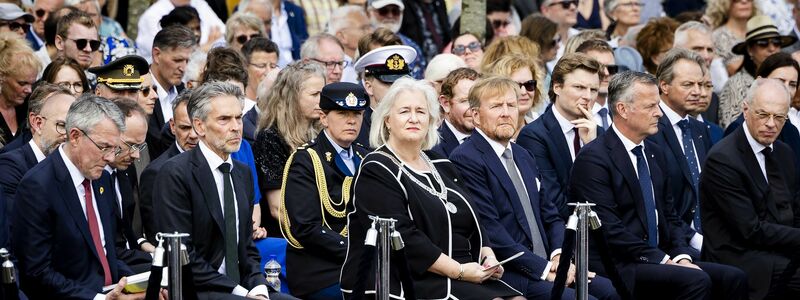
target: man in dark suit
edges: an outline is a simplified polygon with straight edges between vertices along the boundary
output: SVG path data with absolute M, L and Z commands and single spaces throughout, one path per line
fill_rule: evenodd
M 242 137 L 242 115 L 243 95 L 241 89 L 229 83 L 208 82 L 193 90 L 187 106 L 194 130 L 198 133 L 200 141 L 197 147 L 174 157 L 166 162 L 156 180 L 153 195 L 153 206 L 157 232 L 183 232 L 191 234 L 186 241 L 190 259 L 189 263 L 200 299 L 218 299 L 222 298 L 239 299 L 246 297 L 258 299 L 278 299 L 283 298 L 280 294 L 269 295 L 260 267 L 258 251 L 253 243 L 251 218 L 254 194 L 252 175 L 247 166 L 231 159 L 230 154 L 238 150 Z
M 521 252 L 525 254 L 505 264 L 503 280 L 530 299 L 549 299 L 556 268 L 560 258 L 564 224 L 552 202 L 542 197 L 535 160 L 526 150 L 510 141 L 516 131 L 518 114 L 517 101 L 519 84 L 504 77 L 491 77 L 477 82 L 470 91 L 469 98 L 475 129 L 469 139 L 454 150 L 450 158 L 462 173 L 465 183 L 472 196 L 471 203 L 475 206 L 483 228 L 489 233 L 489 239 L 499 261 Z M 595 277 L 590 285 L 590 294 L 601 299 L 618 299 L 617 295 L 607 278 Z M 574 299 L 574 291 L 568 288 L 563 299 Z
M 30 141 L 16 149 L 0 155 L 0 180 L 0 184 L 9 204 L 15 199 L 18 184 L 28 170 L 41 161 L 58 147 L 65 139 L 65 131 L 64 124 L 70 105 L 75 101 L 75 97 L 68 90 L 56 85 L 44 83 L 37 87 L 29 98 L 28 111 L 28 121 L 33 137 Z M 9 207 L 8 213 L 12 212 Z
M 153 213 L 153 190 L 157 176 L 160 172 L 162 167 L 170 158 L 184 152 L 192 149 L 197 146 L 198 140 L 197 134 L 194 130 L 188 115 L 187 104 L 192 91 L 188 90 L 179 95 L 173 103 L 172 109 L 174 112 L 173 118 L 169 120 L 168 127 L 176 138 L 176 140 L 163 154 L 149 164 L 142 173 L 139 186 L 140 208 L 144 234 L 146 239 L 152 244 L 156 244 L 155 233 L 155 221 Z
M 704 87 L 704 73 L 708 72 L 702 57 L 694 52 L 679 48 L 672 48 L 665 56 L 656 73 L 659 82 L 660 98 L 659 106 L 662 112 L 658 125 L 658 132 L 647 138 L 660 146 L 665 154 L 666 164 L 662 166 L 670 178 L 670 188 L 676 215 L 681 219 L 685 242 L 694 249 L 690 255 L 694 258 L 699 258 L 703 238 L 701 230 L 699 203 L 698 183 L 702 165 L 711 146 L 710 135 L 705 124 L 688 116 L 689 112 L 697 110 Z
M 705 24 L 695 21 L 691 21 L 683 24 L 676 29 L 675 36 L 673 44 L 674 48 L 679 48 L 688 50 L 698 54 L 702 58 L 703 64 L 705 68 L 710 68 L 713 60 L 715 59 L 714 46 L 712 39 L 712 30 Z M 701 114 L 704 120 L 716 125 L 718 118 L 719 99 L 715 93 L 711 92 L 709 99 L 705 104 L 703 110 L 696 113 Z
M 517 143 L 529 151 L 536 159 L 538 169 L 541 174 L 542 188 L 546 200 L 554 204 L 562 219 L 566 220 L 571 213 L 571 208 L 567 206 L 568 200 L 566 189 L 572 163 L 582 147 L 595 139 L 598 131 L 602 131 L 593 118 L 589 105 L 595 100 L 600 83 L 600 74 L 602 67 L 596 60 L 582 53 L 564 55 L 555 67 L 552 74 L 553 85 L 551 96 L 554 104 L 532 123 L 525 126 L 520 132 Z
M 659 106 L 659 95 L 656 78 L 646 73 L 626 71 L 612 77 L 609 88 L 609 99 L 614 118 L 612 128 L 594 142 L 586 146 L 574 163 L 569 188 L 571 200 L 578 202 L 592 202 L 599 217 L 618 272 L 635 298 L 652 299 L 746 299 L 745 275 L 741 270 L 719 264 L 698 262 L 690 256 L 691 248 L 686 244 L 681 222 L 674 212 L 665 155 L 660 151 L 661 147 L 646 138 L 658 132 L 658 120 L 663 114 Z M 606 273 L 596 247 L 590 247 L 590 268 L 601 274 Z
M 173 114 L 171 109 L 173 101 L 184 88 L 182 81 L 183 75 L 190 56 L 199 43 L 193 32 L 184 26 L 171 26 L 159 31 L 154 38 L 152 49 L 152 63 L 150 67 L 150 71 L 158 96 L 153 113 L 148 122 L 148 150 L 151 158 L 160 156 L 171 144 L 174 140 L 162 137 L 162 130 L 165 124 L 172 118 Z
M 449 73 L 443 80 L 440 94 L 438 99 L 444 112 L 444 120 L 438 130 L 440 137 L 440 142 L 431 150 L 447 158 L 455 148 L 469 138 L 470 134 L 474 128 L 472 121 L 472 112 L 469 105 L 467 97 L 470 89 L 478 78 L 479 74 L 475 71 L 469 68 L 459 68 Z
M 718 101 L 712 98 L 717 96 L 713 92 L 713 84 L 711 80 L 711 76 L 710 71 L 704 74 L 703 79 L 704 83 L 703 86 L 696 109 L 689 111 L 688 114 L 693 118 L 704 123 L 710 137 L 711 145 L 713 145 L 720 141 L 724 135 L 724 132 L 722 128 L 711 120 L 713 119 L 707 117 L 712 114 L 716 117 L 717 111 L 715 109 L 712 113 L 710 104 L 714 101 Z
M 86 95 L 72 104 L 66 118 L 67 140 L 57 151 L 30 170 L 20 183 L 17 196 L 16 208 L 13 217 L 13 248 L 19 263 L 21 289 L 32 299 L 68 299 L 114 298 L 121 296 L 118 289 L 107 295 L 100 294 L 102 287 L 117 282 L 123 276 L 131 274 L 130 269 L 118 259 L 114 245 L 116 220 L 113 211 L 113 188 L 98 183 L 106 163 L 111 162 L 120 151 L 118 144 L 121 130 L 125 129 L 122 114 L 114 104 L 107 100 L 91 95 Z
M 761 299 L 768 297 L 779 299 L 795 299 L 800 297 L 800 275 L 796 270 L 787 270 L 787 266 L 800 248 L 800 202 L 797 197 L 798 189 L 796 163 L 791 148 L 776 138 L 782 128 L 793 127 L 785 123 L 789 106 L 788 92 L 780 81 L 771 79 L 756 79 L 745 99 L 744 109 L 745 124 L 726 137 L 710 150 L 700 181 L 702 219 L 705 235 L 703 257 L 709 260 L 739 267 L 749 275 L 750 299 Z

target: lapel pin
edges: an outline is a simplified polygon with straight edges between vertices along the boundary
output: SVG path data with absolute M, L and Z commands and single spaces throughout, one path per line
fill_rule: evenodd
M 102 195 L 104 192 L 104 187 L 100 187 L 99 190 L 100 194 Z
M 329 152 L 327 152 L 325 153 L 326 157 L 326 159 L 329 163 L 331 160 L 331 156 L 333 155 Z

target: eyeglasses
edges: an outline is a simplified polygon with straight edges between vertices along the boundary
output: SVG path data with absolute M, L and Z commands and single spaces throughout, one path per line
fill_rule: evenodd
M 461 56 L 465 54 L 467 49 L 474 53 L 482 49 L 482 45 L 477 41 L 473 41 L 466 45 L 457 45 L 452 48 L 451 53 L 457 55 L 457 56 Z
M 141 144 L 134 144 L 132 145 L 124 141 L 123 142 L 129 149 L 128 148 L 128 153 L 133 153 L 139 151 L 139 152 L 144 151 L 147 147 L 147 143 L 145 142 Z
M 617 65 L 613 65 L 605 65 L 606 70 L 607 68 L 608 76 L 611 76 L 617 74 L 619 71 L 619 66 Z
M 774 46 L 778 47 L 782 47 L 782 42 L 781 38 L 775 37 L 774 38 L 770 38 L 757 40 L 752 43 L 755 45 L 761 47 L 768 47 L 770 43 Z
M 507 27 L 510 23 L 508 20 L 491 20 L 492 27 L 495 29 Z
M 12 22 L 0 22 L 0 27 L 3 26 L 8 26 L 8 27 L 11 31 L 15 31 L 20 30 L 20 29 L 26 33 L 29 32 L 30 26 L 31 25 L 26 23 Z
M 400 16 L 402 12 L 402 11 L 398 6 L 394 5 L 387 5 L 377 10 L 378 14 L 382 16 L 390 16 L 388 15 L 395 16 Z
M 530 92 L 534 92 L 537 84 L 537 81 L 535 80 L 527 80 L 529 81 L 522 82 L 518 82 L 520 88 L 524 87 L 526 91 Z
M 151 92 L 155 92 L 156 88 L 155 84 L 150 86 L 142 86 L 142 87 L 139 91 L 141 92 L 143 97 L 149 97 L 149 96 Z
M 84 130 L 80 129 L 79 129 L 87 139 L 89 139 L 102 153 L 104 157 L 106 155 L 113 152 L 114 156 L 119 156 L 123 150 L 119 147 L 113 146 L 101 146 L 96 143 Z
M 768 119 L 773 118 L 776 123 L 782 123 L 786 121 L 788 117 L 787 115 L 779 114 L 772 114 L 768 113 L 761 111 L 763 112 L 754 112 L 754 114 L 758 120 L 765 121 L 770 120 Z
M 622 3 L 618 4 L 618 7 L 625 7 L 632 8 L 636 7 L 641 8 L 645 6 L 645 4 L 641 2 L 629 2 L 627 3 Z
M 55 124 L 56 128 L 56 132 L 60 134 L 66 134 L 65 122 L 63 121 L 56 121 Z M 39 116 L 46 121 L 48 120 L 48 118 L 43 116 Z
M 314 58 L 311 59 L 325 66 L 327 69 L 332 70 L 336 67 L 344 68 L 346 64 L 346 61 L 324 61 Z
M 274 69 L 278 67 L 278 65 L 273 63 L 263 63 L 259 64 L 252 63 L 248 64 L 259 69 L 265 69 L 269 68 L 270 69 Z
M 88 44 L 91 50 L 91 52 L 97 51 L 102 43 L 98 40 L 86 39 L 68 39 L 74 42 L 79 50 L 84 50 Z
M 37 18 L 44 18 L 48 13 L 49 12 L 45 10 L 40 8 L 41 9 L 38 9 L 34 12 Z
M 240 44 L 244 44 L 251 39 L 259 37 L 261 37 L 261 34 L 259 33 L 255 33 L 257 34 L 245 35 L 240 35 L 236 37 L 236 41 Z
M 79 94 L 83 92 L 84 91 L 84 87 L 82 82 L 71 82 L 73 83 L 67 82 L 58 82 L 57 85 L 68 90 L 72 90 L 75 94 Z
M 563 9 L 569 9 L 573 4 L 577 9 L 578 3 L 578 1 L 576 0 L 569 0 L 567 1 L 552 2 L 547 6 L 553 6 L 558 5 L 560 4 Z

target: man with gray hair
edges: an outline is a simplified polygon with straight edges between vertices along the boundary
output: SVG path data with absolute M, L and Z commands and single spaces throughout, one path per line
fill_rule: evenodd
M 705 86 L 704 76 L 707 71 L 702 57 L 694 52 L 679 48 L 673 48 L 667 52 L 657 70 L 657 75 L 660 92 L 659 106 L 663 113 L 658 123 L 658 133 L 647 138 L 665 150 L 667 164 L 663 167 L 671 179 L 670 187 L 677 216 L 680 218 L 685 240 L 694 250 L 691 256 L 699 259 L 703 238 L 700 219 L 698 181 L 706 154 L 711 147 L 710 133 L 704 123 L 690 117 L 689 113 L 698 109 Z
M 246 297 L 256 299 L 285 299 L 289 296 L 269 293 L 260 266 L 258 251 L 253 242 L 251 221 L 254 192 L 253 187 L 254 178 L 246 165 L 231 158 L 231 154 L 238 151 L 242 138 L 242 109 L 244 98 L 241 89 L 232 84 L 212 81 L 204 84 L 192 91 L 187 107 L 192 126 L 200 141 L 198 146 L 165 162 L 155 180 L 152 203 L 157 232 L 187 232 L 191 235 L 185 242 L 189 249 L 190 264 L 200 299 L 242 299 Z
M 800 249 L 800 223 L 797 216 L 800 204 L 795 196 L 798 192 L 796 165 L 793 152 L 789 146 L 777 139 L 786 121 L 790 103 L 789 92 L 780 80 L 758 78 L 751 86 L 742 108 L 745 124 L 718 142 L 709 152 L 700 181 L 701 210 L 705 236 L 703 256 L 708 260 L 739 267 L 749 275 L 749 299 L 797 299 L 800 294 L 800 273 L 787 269 L 789 262 Z
M 29 171 L 19 184 L 17 199 L 25 199 L 16 203 L 12 219 L 12 234 L 13 248 L 19 263 L 21 289 L 32 299 L 125 299 L 133 295 L 122 295 L 121 289 L 127 283 L 123 277 L 133 272 L 118 258 L 114 243 L 116 239 L 116 221 L 113 210 L 114 197 L 113 188 L 100 180 L 104 167 L 120 153 L 119 141 L 121 132 L 125 130 L 124 118 L 118 107 L 110 101 L 94 95 L 85 94 L 70 106 L 65 122 L 66 142 L 56 151 Z M 101 294 L 103 286 L 114 284 L 118 286 L 106 295 Z
M 353 67 L 353 59 L 357 53 L 359 41 L 362 37 L 371 33 L 373 28 L 362 6 L 349 5 L 345 5 L 334 10 L 330 17 L 328 25 L 328 33 L 334 36 L 339 40 L 343 47 L 347 64 L 343 71 L 341 81 L 353 83 L 358 83 L 357 75 Z
M 708 68 L 711 76 L 712 82 L 720 91 L 729 77 L 727 71 L 722 63 L 721 58 L 717 58 L 714 51 L 714 45 L 712 39 L 712 30 L 705 24 L 695 21 L 690 21 L 683 24 L 676 29 L 674 38 L 673 47 L 693 51 L 702 57 L 705 63 L 705 67 Z M 701 121 L 707 120 L 712 123 L 716 124 L 719 104 L 718 96 L 715 93 L 711 95 L 711 101 L 708 107 L 702 111 L 696 113 L 701 113 Z
M 313 61 L 326 68 L 326 84 L 329 84 L 341 81 L 346 68 L 352 69 L 352 62 L 347 60 L 345 56 L 343 44 L 333 35 L 326 33 L 319 33 L 311 37 L 303 43 L 300 53 L 302 59 Z M 355 74 L 354 70 L 350 70 L 353 74 Z M 349 76 L 355 79 L 355 75 Z M 353 80 L 354 83 L 358 81 Z
M 650 299 L 657 295 L 659 299 L 747 299 L 745 274 L 736 268 L 713 263 L 700 262 L 690 256 L 693 249 L 686 244 L 684 232 L 674 210 L 670 190 L 666 156 L 661 147 L 647 138 L 659 132 L 659 119 L 664 115 L 659 106 L 659 83 L 653 75 L 638 72 L 626 71 L 612 77 L 609 86 L 609 101 L 613 114 L 613 122 L 609 130 L 584 147 L 574 163 L 569 181 L 570 202 L 591 202 L 596 204 L 595 211 L 603 222 L 610 252 L 620 276 L 630 290 L 617 292 L 630 292 L 635 299 Z M 590 268 L 603 276 L 607 274 L 597 248 L 590 247 Z

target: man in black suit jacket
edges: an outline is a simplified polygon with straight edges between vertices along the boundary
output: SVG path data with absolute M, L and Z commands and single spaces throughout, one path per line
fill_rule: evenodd
M 116 220 L 113 211 L 113 189 L 99 181 L 104 168 L 119 152 L 118 142 L 121 130 L 125 129 L 122 115 L 118 108 L 108 100 L 91 95 L 86 95 L 72 104 L 66 119 L 67 141 L 54 153 L 30 170 L 20 183 L 17 195 L 17 206 L 13 215 L 13 248 L 19 263 L 21 289 L 32 299 L 88 299 L 104 297 L 110 299 L 121 296 L 119 288 L 107 295 L 99 294 L 103 286 L 112 284 L 132 271 L 118 258 L 114 245 Z
M 470 89 L 478 78 L 479 74 L 475 71 L 469 68 L 459 68 L 448 74 L 443 80 L 440 94 L 438 99 L 444 112 L 444 120 L 438 130 L 441 138 L 439 143 L 431 150 L 446 158 L 450 155 L 453 150 L 468 138 L 474 127 L 472 119 L 472 112 L 469 106 L 467 97 Z
M 572 201 L 596 203 L 595 209 L 602 222 L 605 237 L 623 282 L 637 299 L 706 299 L 710 296 L 714 299 L 742 299 L 746 297 L 745 275 L 741 270 L 718 264 L 698 262 L 689 256 L 691 252 L 683 237 L 682 224 L 674 212 L 667 172 L 664 168 L 666 163 L 665 156 L 656 144 L 645 138 L 658 132 L 658 119 L 663 115 L 660 109 L 656 78 L 651 75 L 627 70 L 612 77 L 609 89 L 609 99 L 614 116 L 612 128 L 592 143 L 583 148 L 573 167 L 569 190 Z M 596 247 L 590 247 L 590 268 L 601 274 L 607 273 L 602 264 Z
M 800 204 L 795 160 L 791 148 L 777 139 L 779 132 L 790 125 L 784 125 L 789 107 L 789 95 L 780 81 L 772 79 L 757 79 L 745 99 L 744 110 L 745 124 L 726 137 L 710 150 L 700 182 L 702 222 L 706 233 L 703 249 L 703 257 L 709 260 L 739 267 L 749 275 L 750 299 L 761 299 L 767 297 L 786 299 L 797 299 L 800 295 L 800 275 L 794 269 L 784 278 L 780 278 L 800 248 Z
M 685 242 L 693 248 L 692 257 L 699 258 L 703 239 L 700 218 L 698 183 L 702 165 L 711 146 L 710 135 L 705 124 L 689 116 L 689 112 L 696 110 L 699 106 L 701 94 L 704 93 L 704 73 L 709 72 L 702 57 L 691 51 L 679 48 L 673 48 L 665 56 L 657 71 L 660 91 L 660 108 L 663 114 L 658 123 L 658 132 L 647 139 L 659 145 L 665 154 L 666 163 L 663 167 L 670 178 L 670 188 L 676 215 L 681 219 Z
M 230 154 L 238 150 L 242 137 L 242 112 L 243 94 L 239 88 L 229 83 L 208 82 L 193 90 L 187 106 L 194 130 L 198 133 L 200 142 L 196 148 L 176 156 L 166 162 L 156 180 L 153 197 L 156 227 L 159 232 L 182 232 L 191 234 L 185 241 L 190 259 L 189 263 L 200 299 L 240 299 L 244 297 L 259 299 L 283 299 L 279 294 L 269 295 L 259 263 L 259 255 L 252 238 L 253 177 L 247 166 L 231 159 Z

